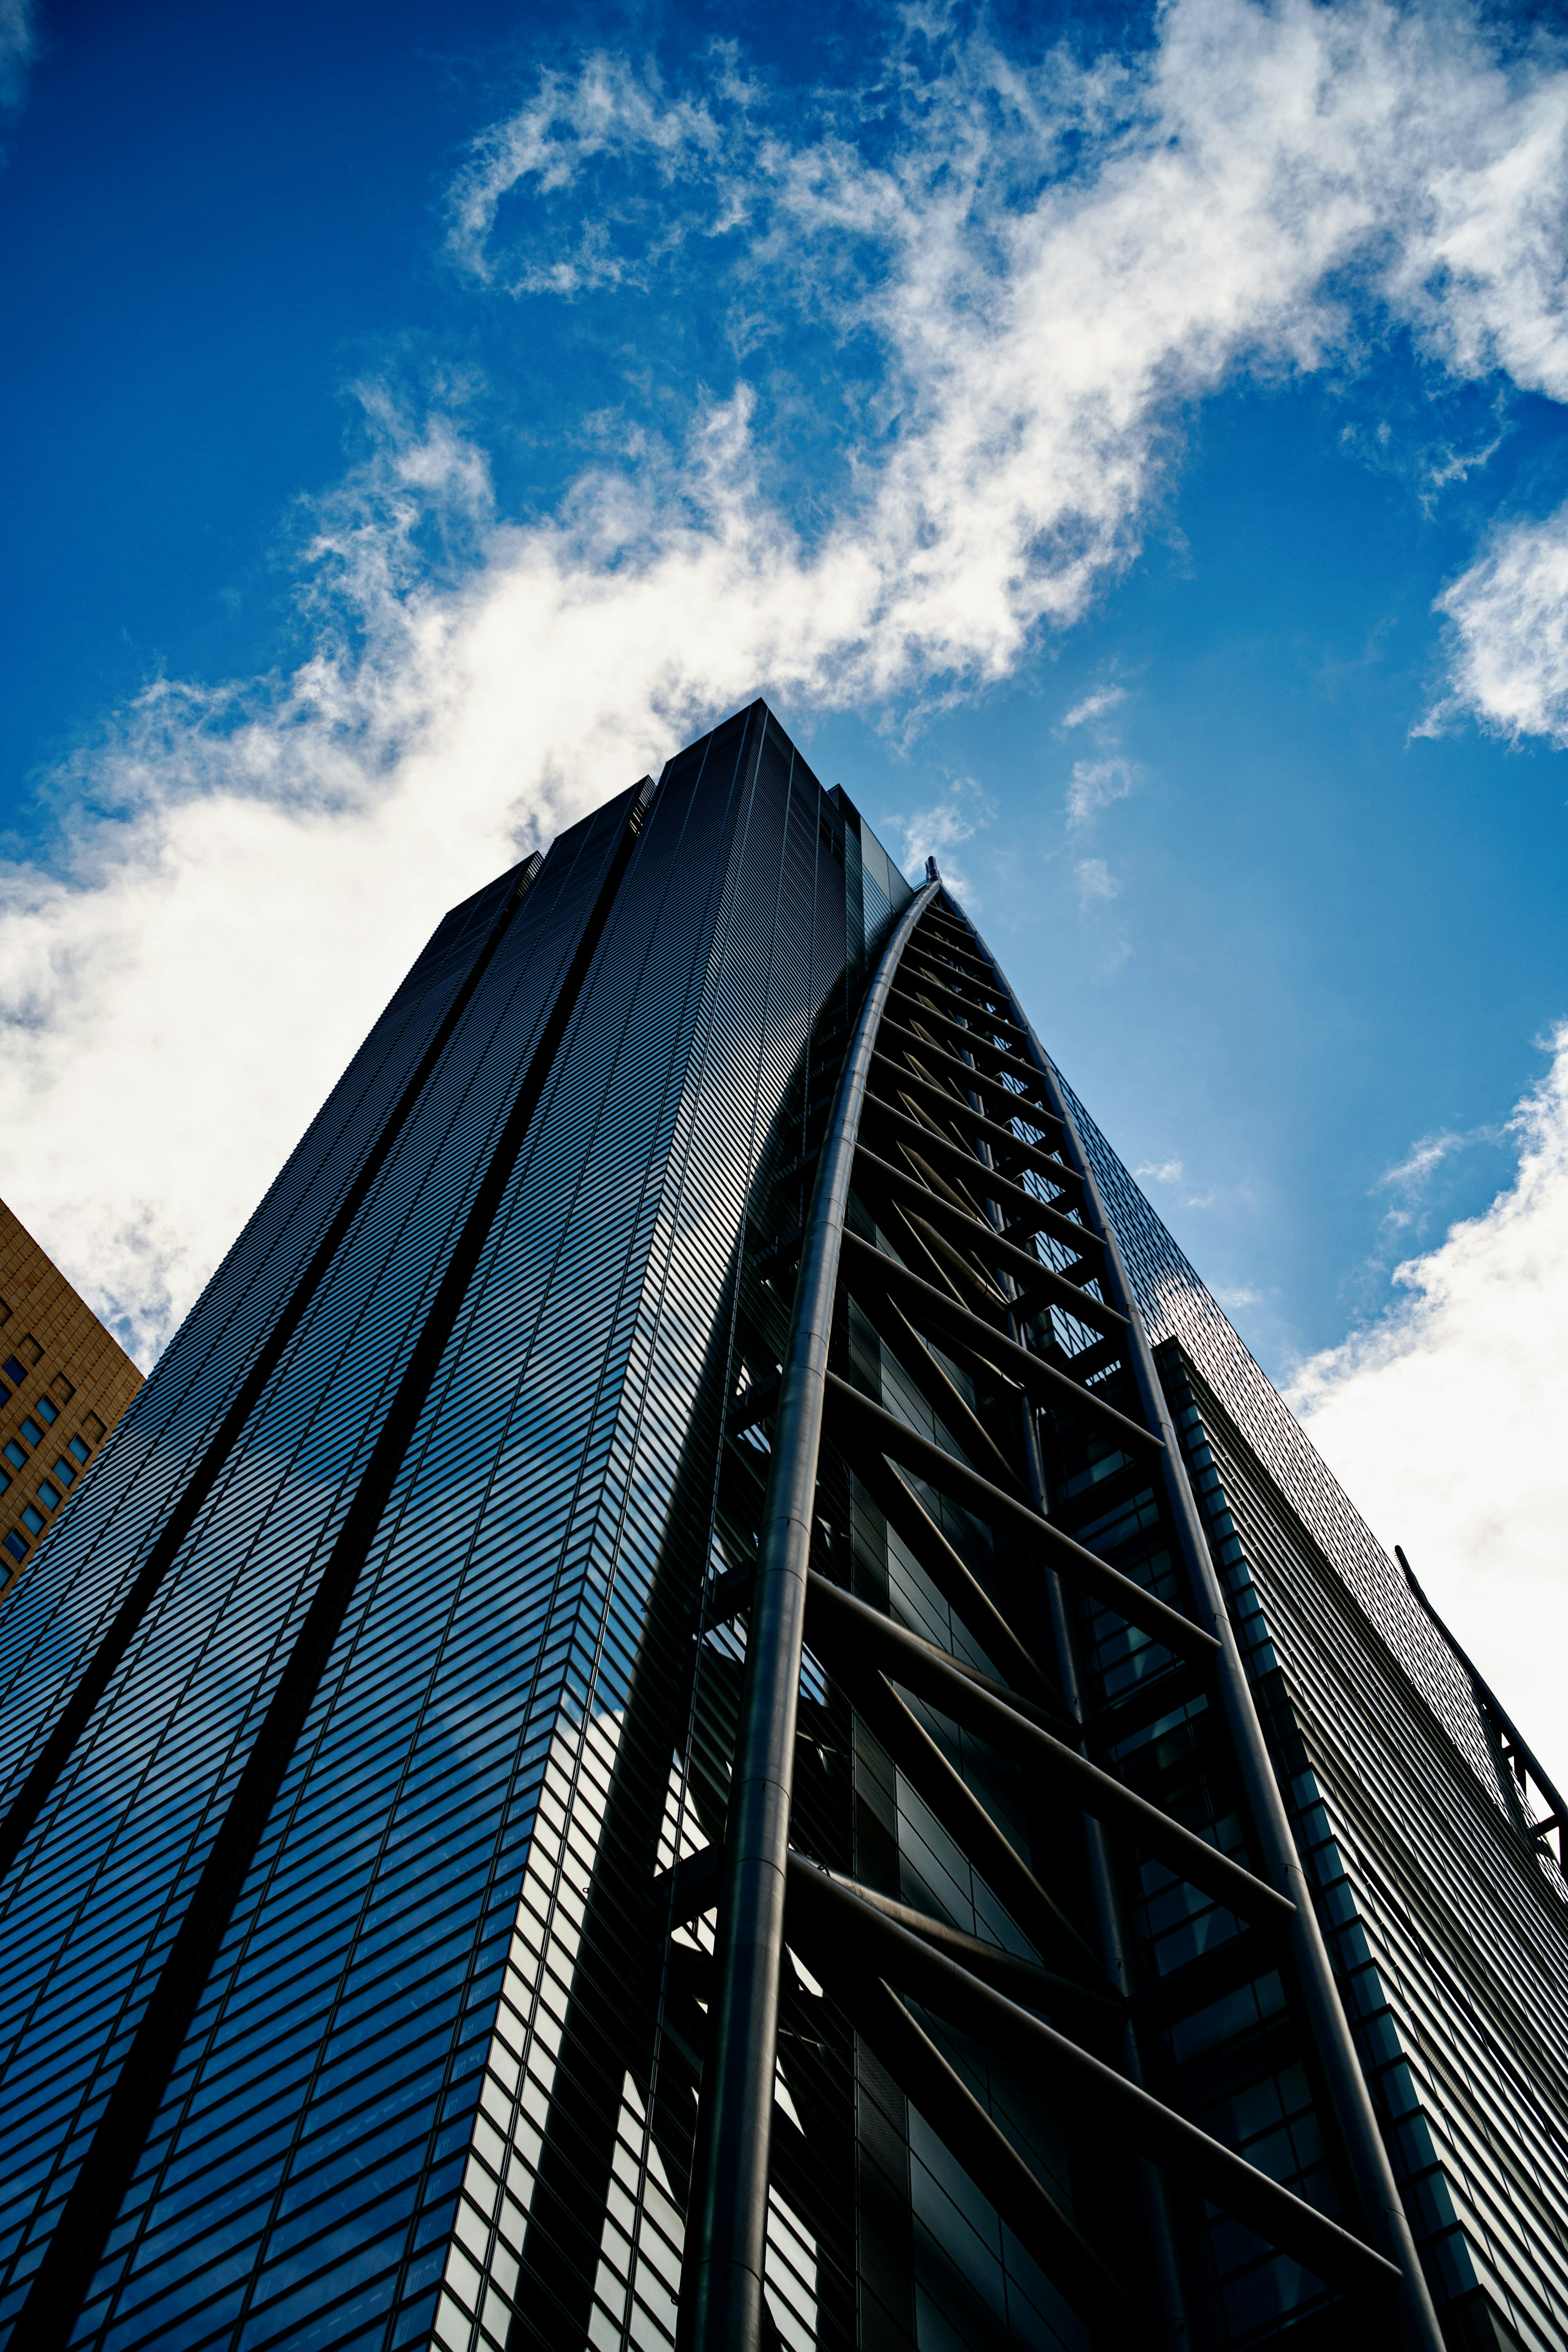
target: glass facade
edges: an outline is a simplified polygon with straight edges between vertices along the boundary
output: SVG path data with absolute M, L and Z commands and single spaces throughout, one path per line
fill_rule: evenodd
M 1420 2257 L 1450 2344 L 1568 2347 L 1568 1917 L 1563 1887 L 1462 1667 L 1327 1474 L 1033 1035 L 952 899 L 910 887 L 842 792 L 825 793 L 764 706 L 755 703 L 447 917 L 2 1611 L 0 2343 L 96 2347 L 673 2347 L 697 2254 L 703 2072 L 727 1960 L 717 1899 L 781 1387 L 829 1130 L 874 974 L 891 989 L 868 1055 L 810 1538 L 814 1585 L 789 1760 L 791 1853 L 921 1949 L 948 1952 L 1180 2123 L 1196 2171 L 1088 2116 L 1072 2076 L 1044 2080 L 1034 2042 L 844 1958 L 794 1895 L 780 1966 L 763 2245 L 763 2341 L 808 2347 L 1110 2346 L 1124 2248 L 1152 2340 L 1218 2347 L 1343 2336 L 1362 2306 L 1315 2215 L 1363 2231 L 1364 2200 L 1300 1965 L 1268 1938 L 1258 1797 L 1194 1628 L 1193 1497 Z M 1124 1307 L 1149 1334 L 1180 1465 L 1138 1402 Z M 1062 1794 L 1062 1729 L 1092 1770 L 1110 1846 Z M 831 1585 L 860 1632 L 914 1643 L 878 1667 L 833 1627 Z M 1092 1221 L 1095 1181 L 1128 1272 L 1123 1302 Z

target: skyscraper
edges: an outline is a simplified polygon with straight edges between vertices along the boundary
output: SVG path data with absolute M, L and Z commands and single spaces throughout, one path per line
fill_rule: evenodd
M 912 890 L 840 791 L 828 794 L 757 703 L 447 915 L 113 1437 L 4 1613 L 4 2340 L 14 2347 L 850 2347 L 1375 2345 L 1568 2347 L 1568 1915 L 1551 1795 L 1524 1742 L 1319 1462 L 1042 1048 L 984 945 L 934 873 Z
M 80 1475 L 143 1381 L 139 1369 L 11 1210 L 0 1201 L 0 1601 L 24 1570 L 37 1541 L 79 1486 Z

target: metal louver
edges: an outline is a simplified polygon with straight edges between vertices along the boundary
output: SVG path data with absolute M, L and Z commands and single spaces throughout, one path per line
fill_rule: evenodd
M 708 2352 L 766 2341 L 763 2285 L 781 1980 L 793 1950 L 1102 2346 L 1173 2337 L 1179 2291 L 1163 2185 L 1171 2174 L 1300 2263 L 1389 2340 L 1436 2352 L 1442 2341 L 1358 2063 L 1148 1343 L 1061 1090 L 1011 991 L 932 869 L 888 940 L 850 1032 L 831 1097 L 803 1106 L 803 1151 L 816 1163 L 781 1367 L 731 1403 L 730 1429 L 765 1425 L 770 1453 L 754 1566 L 710 1591 L 704 1622 L 745 1615 L 744 1679 L 723 1847 L 683 1864 L 672 1907 L 678 1922 L 719 1906 L 680 2313 L 683 2340 Z M 1227 1966 L 1279 1966 L 1335 2134 L 1348 2230 L 1221 2145 L 1150 2091 L 1113 1853 L 1121 1846 L 1203 1892 L 1244 1925 Z M 958 1930 L 826 1866 L 791 1837 L 803 1654 L 808 1649 L 1034 1947 L 1037 1961 Z M 1126 2150 L 1142 2260 L 1115 2259 L 1064 2210 L 938 2047 L 922 2017 L 1000 2052 L 1053 2103 L 1068 2130 Z M 1111 1753 L 1140 1715 L 1205 1692 L 1242 1793 L 1245 1864 L 1127 1784 Z M 994 1671 L 984 1673 L 852 1594 L 816 1506 L 824 1439 L 882 1514 Z M 1169 1594 L 1122 1572 L 1073 1532 L 1092 1516 L 1050 1457 L 1145 1465 L 1179 1573 Z M 1053 1816 L 1082 1824 L 1078 1920 L 1039 1859 L 999 1824 L 920 1717 L 923 1706 L 1010 1761 Z M 843 1338 L 849 1302 L 932 1416 L 933 1435 L 857 1382 Z M 1142 1649 L 1147 1671 L 1114 1701 L 1091 1700 L 1084 1648 L 1103 1627 Z M 983 1578 L 929 1505 L 937 1496 L 990 1530 L 1012 1579 Z

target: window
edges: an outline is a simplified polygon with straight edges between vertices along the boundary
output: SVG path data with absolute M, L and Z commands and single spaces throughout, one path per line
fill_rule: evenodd
M 22 1523 L 35 1535 L 41 1532 L 45 1525 L 44 1517 L 34 1506 L 28 1504 L 22 1512 Z
M 9 1400 L 12 1391 L 0 1381 L 0 1405 Z
M 85 1465 L 89 1458 L 90 1449 L 86 1439 L 79 1434 L 70 1438 L 68 1450 L 79 1463 Z
M 4 1449 L 5 1458 L 15 1467 L 19 1469 L 25 1466 L 27 1459 L 26 1449 L 15 1440 L 7 1443 Z
M 0 1469 L 0 1492 L 4 1492 L 12 1483 L 8 1473 Z
M 38 1499 L 47 1512 L 57 1509 L 63 1498 L 59 1491 L 48 1479 L 42 1481 L 37 1491 Z
M 17 1343 L 18 1353 L 27 1366 L 36 1367 L 40 1360 L 43 1351 L 35 1339 L 29 1334 Z
M 42 1442 L 43 1432 L 35 1420 L 29 1415 L 20 1423 L 20 1433 L 30 1445 L 37 1445 Z
M 16 1355 L 5 1358 L 2 1369 L 8 1379 L 17 1387 L 25 1382 L 26 1376 L 26 1369 Z
M 35 1410 L 37 1415 L 46 1425 L 51 1425 L 58 1417 L 58 1409 L 47 1395 L 41 1393 L 36 1402 Z
M 83 1425 L 89 1441 L 94 1444 L 101 1444 L 106 1433 L 105 1426 L 99 1416 L 94 1412 L 89 1412 L 85 1413 Z
M 25 1558 L 27 1548 L 26 1541 L 19 1532 L 12 1530 L 4 1538 L 5 1547 L 14 1559 L 19 1561 Z
M 78 1474 L 76 1466 L 64 1456 L 58 1458 L 53 1467 L 53 1475 L 64 1488 L 68 1490 Z
M 61 1405 L 67 1405 L 74 1399 L 75 1391 L 73 1383 L 63 1373 L 54 1377 L 50 1384 L 52 1393 Z

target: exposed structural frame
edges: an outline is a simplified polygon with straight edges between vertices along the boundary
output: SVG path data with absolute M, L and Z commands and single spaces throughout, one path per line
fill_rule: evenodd
M 1521 1814 L 1531 1783 L 1549 1809 L 1544 1817 L 1524 1821 L 1524 1835 L 1532 1847 L 1553 1833 L 1557 1836 L 1559 1866 L 1568 1873 L 1568 1801 L 1561 1795 L 1498 1697 L 1434 1606 L 1419 1582 L 1401 1546 L 1395 1545 L 1394 1552 L 1414 1597 L 1467 1675 L 1479 1712 L 1490 1726 L 1498 1741 L 1500 1759 L 1511 1772 L 1518 1793 Z
M 747 1612 L 745 1670 L 723 1847 L 682 1864 L 671 1906 L 675 1926 L 719 1906 L 681 2304 L 681 2335 L 693 2352 L 760 2347 L 780 1988 L 786 1938 L 999 2213 L 1028 2244 L 1103 2346 L 1178 2333 L 1179 2291 L 1161 2175 L 1172 2169 L 1363 2311 L 1394 2320 L 1407 2352 L 1440 2352 L 1442 2338 L 1353 2046 L 1162 1388 L 1110 1225 L 1055 1073 L 992 958 L 945 895 L 932 861 L 929 879 L 890 933 L 849 1036 L 823 1132 L 782 1365 L 731 1407 L 730 1428 L 769 1422 L 769 1471 L 753 1569 L 710 1594 L 706 1622 Z M 1145 2091 L 1108 1840 L 1124 1838 L 1242 1920 L 1256 1971 L 1282 1965 L 1333 2118 L 1362 2233 L 1352 2235 Z M 806 1637 L 814 1653 L 1037 1947 L 1038 1968 L 828 1871 L 790 1844 L 798 1699 Z M 1084 1593 L 1160 1645 L 1218 1716 L 1244 1801 L 1256 1876 L 1090 1760 L 1066 1595 Z M 1137 2151 L 1157 2309 L 1141 2308 L 936 2047 L 910 2002 L 994 2049 L 1040 2086 L 1068 2120 Z M 1041 1464 L 1040 1414 L 1064 1415 L 1155 1467 L 1190 1605 L 1174 1609 L 1052 1523 Z M 816 1533 L 818 1460 L 829 1406 L 831 1442 L 1004 1678 L 995 1681 L 849 1595 Z M 1083 1814 L 1097 1934 L 1086 1942 L 900 1694 L 907 1691 L 1012 1759 L 1053 1804 Z M 952 1498 L 1029 1558 L 1050 1600 L 1054 1673 L 1037 1661 L 1028 1615 L 997 1605 L 927 1512 L 903 1472 Z M 831 1369 L 835 1321 L 851 1295 L 963 1451 L 962 1461 Z M 1014 1405 L 1015 1443 L 978 1419 L 925 1340 Z M 1064 1308 L 1091 1340 L 1071 1359 L 1030 1339 L 1044 1307 Z M 898 1255 L 847 1223 L 853 1189 Z M 1119 1406 L 1089 1383 L 1120 1364 Z M 1041 1259 L 1037 1234 L 1071 1253 Z

